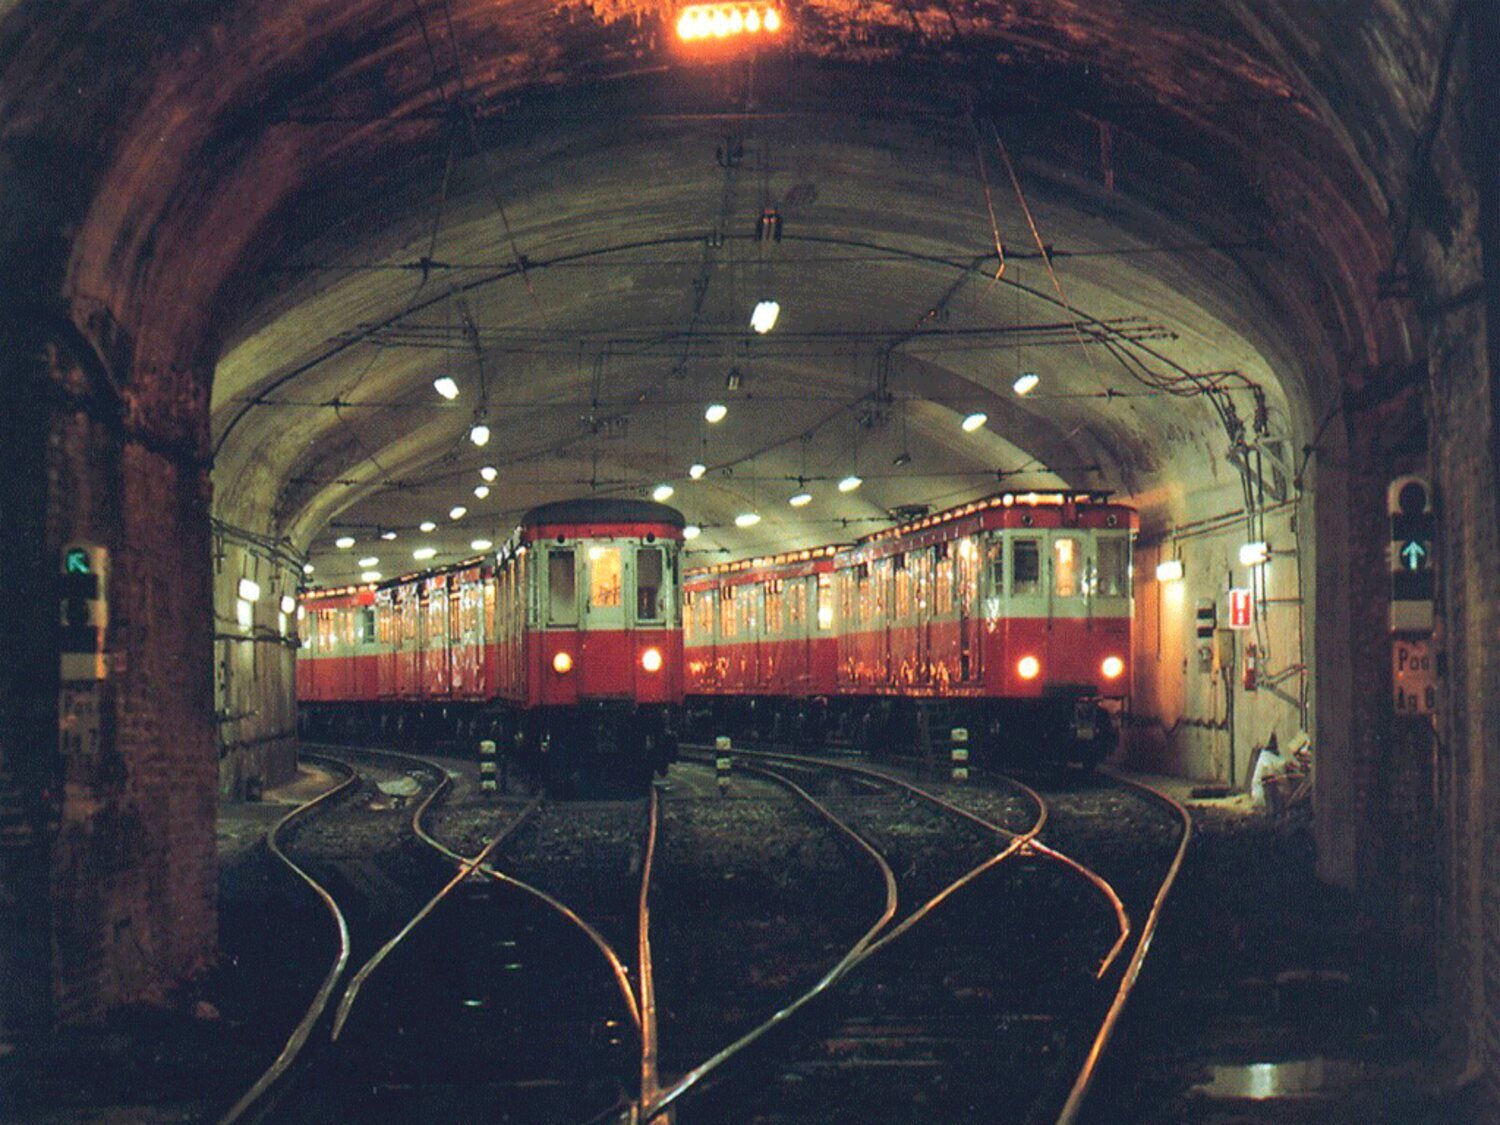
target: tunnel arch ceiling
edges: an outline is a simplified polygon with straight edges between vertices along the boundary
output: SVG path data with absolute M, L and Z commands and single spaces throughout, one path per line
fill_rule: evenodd
M 711 559 L 856 537 L 912 505 L 946 506 L 1005 487 L 1103 487 L 1140 498 L 1157 522 L 1184 515 L 1190 481 L 1195 511 L 1235 509 L 1242 498 L 1221 408 L 1255 441 L 1258 414 L 1266 436 L 1293 450 L 1322 393 L 1305 338 L 1294 345 L 1263 278 L 1276 249 L 1232 208 L 1200 207 L 1192 225 L 1099 180 L 1097 152 L 1080 152 L 1075 123 L 1045 113 L 998 116 L 991 134 L 911 75 L 825 67 L 796 74 L 744 113 L 743 72 L 722 71 L 709 91 L 665 79 L 531 95 L 474 149 L 464 133 L 442 192 L 447 142 L 440 135 L 416 156 L 405 179 L 382 177 L 373 200 L 344 184 L 337 221 L 289 245 L 257 278 L 258 292 L 216 371 L 217 506 L 224 516 L 311 548 L 319 583 L 354 579 L 367 553 L 388 573 L 410 568 L 417 541 L 462 558 L 472 538 L 500 539 L 527 505 L 587 491 L 634 496 L 665 480 L 688 517 L 707 528 L 696 547 Z M 747 328 L 758 295 L 780 300 L 782 320 L 763 338 Z M 1054 287 L 1005 166 L 1008 157 L 1057 271 Z M 491 443 L 481 451 L 465 439 L 479 402 L 481 354 Z M 755 241 L 756 220 L 768 205 L 782 217 L 782 241 Z M 1022 400 L 1010 387 L 1023 368 L 1043 375 L 1042 386 Z M 463 393 L 447 404 L 431 388 L 437 374 L 452 374 Z M 486 463 L 503 474 L 488 499 L 472 497 Z M 716 398 L 732 407 L 724 424 L 704 425 L 701 409 Z M 963 434 L 957 421 L 976 408 L 990 415 L 982 432 Z M 852 470 L 867 480 L 856 494 L 839 495 L 833 483 Z M 815 501 L 798 512 L 785 504 L 803 477 Z M 767 518 L 752 530 L 733 527 L 734 515 L 753 506 Z M 737 167 L 723 167 L 729 136 L 745 147 Z M 360 541 L 350 552 L 332 550 L 333 537 L 348 532 Z M 995 226 L 1008 256 L 996 282 Z M 685 475 L 697 458 L 711 467 L 702 482 Z M 470 514 L 455 525 L 445 514 L 461 502 Z M 396 544 L 378 543 L 378 529 L 397 530 Z

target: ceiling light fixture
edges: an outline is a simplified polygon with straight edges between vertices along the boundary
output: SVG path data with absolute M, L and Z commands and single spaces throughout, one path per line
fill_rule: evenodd
M 652 493 L 652 498 L 658 502 L 663 502 L 669 499 L 675 492 L 674 487 L 666 483 L 662 483 L 655 487 Z
M 380 571 L 371 570 L 367 570 L 362 572 L 360 577 L 362 582 L 371 583 L 379 581 L 382 577 Z
M 340 537 L 335 540 L 335 546 L 340 549 L 348 549 L 354 546 L 356 541 L 354 537 L 345 535 Z
M 791 506 L 799 508 L 805 506 L 811 502 L 813 498 L 810 492 L 803 490 L 791 496 L 788 502 Z
M 727 406 L 721 403 L 712 403 L 706 409 L 704 415 L 706 421 L 711 424 L 716 424 L 720 422 L 727 416 L 728 410 Z
M 482 485 L 474 487 L 473 494 L 477 499 L 484 500 L 490 495 L 491 490 L 487 485 Z
M 479 552 L 487 551 L 492 548 L 493 544 L 489 539 L 480 538 L 472 541 L 470 545 L 471 549 Z
M 424 546 L 413 551 L 413 558 L 420 561 L 428 560 L 434 557 L 436 553 L 436 549 L 429 546 Z
M 699 526 L 692 524 L 687 524 L 683 530 L 683 535 L 685 540 L 691 540 L 695 539 L 700 535 L 702 530 Z
M 1034 372 L 1024 372 L 1013 382 L 1013 390 L 1019 396 L 1024 396 L 1031 392 L 1040 382 L 1040 376 Z
M 700 462 L 695 462 L 689 468 L 688 472 L 691 479 L 697 480 L 703 477 L 707 470 L 707 466 Z
M 450 520 L 458 520 L 464 517 L 467 513 L 467 508 L 461 505 L 457 505 L 450 509 L 449 516 Z
M 765 299 L 758 302 L 753 311 L 750 323 L 751 328 L 758 334 L 765 334 L 773 329 L 779 317 L 780 309 L 779 303 L 773 300 Z
M 469 433 L 469 437 L 472 443 L 478 447 L 483 447 L 490 441 L 491 431 L 487 424 L 481 420 L 474 423 Z
M 967 415 L 961 422 L 961 428 L 966 432 L 972 433 L 978 430 L 984 426 L 988 420 L 988 415 L 981 411 L 976 411 Z
M 908 451 L 903 450 L 894 457 L 892 461 L 893 467 L 903 467 L 911 463 L 912 457 Z
M 455 380 L 447 375 L 434 379 L 433 386 L 436 392 L 443 398 L 450 401 L 456 399 L 460 394 L 459 388 Z
M 310 575 L 314 572 L 315 568 L 313 563 L 309 562 L 303 565 L 303 574 Z
M 1180 559 L 1169 559 L 1161 562 L 1157 565 L 1155 573 L 1158 581 L 1163 583 L 1181 581 L 1184 576 L 1184 562 Z
M 862 484 L 862 478 L 854 474 L 850 474 L 838 482 L 838 490 L 842 493 L 850 493 L 860 488 Z
M 371 569 L 378 565 L 379 561 L 378 557 L 372 556 L 368 556 L 358 561 L 358 565 L 363 569 Z
M 737 527 L 744 528 L 752 527 L 761 522 L 762 517 L 758 512 L 750 511 L 739 514 L 735 518 L 735 523 Z
M 486 482 L 494 482 L 498 475 L 498 470 L 492 466 L 487 465 L 480 468 L 479 472 L 482 478 Z
M 1269 549 L 1267 543 L 1263 541 L 1246 542 L 1239 548 L 1238 557 L 1240 564 L 1247 567 L 1257 566 L 1266 563 L 1269 557 Z
M 434 531 L 437 525 L 434 521 L 428 520 L 422 522 L 419 526 L 419 528 L 422 532 L 427 533 Z
M 381 532 L 380 538 L 385 541 L 393 541 L 397 539 L 398 533 L 394 530 L 386 530 Z

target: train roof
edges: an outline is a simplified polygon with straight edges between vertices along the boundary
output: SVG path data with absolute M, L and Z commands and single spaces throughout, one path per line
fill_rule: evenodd
M 676 509 L 654 501 L 610 498 L 581 498 L 553 502 L 537 506 L 525 513 L 521 520 L 521 527 L 578 523 L 659 523 L 681 528 L 685 526 L 685 517 Z

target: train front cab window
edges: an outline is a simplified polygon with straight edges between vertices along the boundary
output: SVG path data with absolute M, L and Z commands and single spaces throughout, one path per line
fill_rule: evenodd
M 1101 536 L 1097 540 L 1097 558 L 1094 577 L 1094 592 L 1100 598 L 1127 598 L 1131 596 L 1130 543 L 1127 535 Z
M 575 550 L 568 548 L 554 548 L 548 549 L 547 562 L 547 625 L 552 626 L 576 626 L 578 622 L 578 611 Z
M 635 565 L 636 612 L 637 621 L 654 623 L 665 622 L 667 615 L 667 600 L 665 594 L 664 579 L 666 572 L 663 549 L 655 546 L 644 546 L 636 548 Z

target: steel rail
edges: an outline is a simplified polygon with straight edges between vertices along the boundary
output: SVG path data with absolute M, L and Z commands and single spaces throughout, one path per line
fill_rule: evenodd
M 364 983 L 397 947 L 437 906 L 455 888 L 470 876 L 499 845 L 540 802 L 539 797 L 522 815 L 508 824 L 488 842 L 477 856 L 460 864 L 458 872 L 423 905 L 404 926 L 385 942 L 376 953 L 361 966 L 346 988 L 336 1013 L 331 1038 L 336 1041 L 339 1037 Z M 444 781 L 449 781 L 445 772 Z
M 338 953 L 306 1012 L 271 1065 L 219 1120 L 219 1125 L 232 1125 L 240 1120 L 284 1075 L 297 1058 L 324 1012 L 337 982 L 347 966 L 351 947 L 347 921 L 332 895 L 287 855 L 280 845 L 279 836 L 283 829 L 312 810 L 342 794 L 357 783 L 359 776 L 353 767 L 336 759 L 302 755 L 303 760 L 321 760 L 349 772 L 342 782 L 287 813 L 268 831 L 266 837 L 268 849 L 303 881 L 323 903 L 335 922 L 338 935 Z
M 641 1076 L 639 1099 L 642 1104 L 655 1100 L 659 1092 L 657 1014 L 650 939 L 649 895 L 659 826 L 659 794 L 653 784 L 649 797 L 646 851 L 642 869 L 638 909 L 638 946 L 637 969 L 640 1008 Z
M 1118 782 L 1136 789 L 1165 805 L 1182 820 L 1182 835 L 1176 852 L 1143 924 L 1139 940 L 1122 976 L 1119 986 L 1058 1118 L 1059 1125 L 1073 1125 L 1092 1086 L 1097 1070 L 1128 1000 L 1133 991 L 1157 928 L 1164 905 L 1181 869 L 1192 835 L 1193 826 L 1191 815 L 1179 801 L 1149 785 L 1111 773 Z
M 567 905 L 547 892 L 485 862 L 476 867 L 479 874 L 531 896 L 559 914 L 588 937 L 604 958 L 611 970 L 633 1026 L 640 1032 L 642 1022 L 640 1010 L 628 971 L 618 954 L 603 935 Z M 470 857 L 464 857 L 424 832 L 423 841 L 456 865 L 462 866 L 470 863 Z M 527 818 L 540 808 L 541 798 L 537 797 L 521 814 Z
M 878 779 L 897 786 L 945 811 L 955 814 L 986 830 L 1011 840 L 1011 844 L 989 860 L 972 869 L 906 918 L 868 952 L 871 956 L 908 931 L 950 896 L 999 863 L 1016 854 L 1034 854 L 1069 868 L 1089 882 L 1114 912 L 1118 933 L 1095 972 L 1096 979 L 1103 979 L 1128 942 L 1131 926 L 1124 903 L 1112 886 L 1093 870 L 1040 841 L 1039 835 L 1046 825 L 1048 810 L 1045 800 L 1031 787 L 1002 773 L 995 776 L 1024 795 L 1037 806 L 1039 813 L 1036 823 L 1021 834 L 1006 828 L 900 777 L 875 768 L 772 751 L 741 751 L 749 754 L 834 769 L 865 777 Z
M 744 770 L 767 778 L 789 789 L 841 832 L 855 848 L 869 856 L 881 871 L 886 893 L 885 905 L 879 917 L 832 968 L 828 970 L 812 987 L 767 1019 L 680 1077 L 658 1095 L 655 1101 L 643 1103 L 639 1108 L 637 1120 L 652 1122 L 714 1070 L 786 1021 L 837 982 L 859 961 L 865 951 L 895 915 L 898 903 L 898 891 L 894 871 L 876 848 L 823 804 L 792 780 L 767 769 L 748 766 Z

